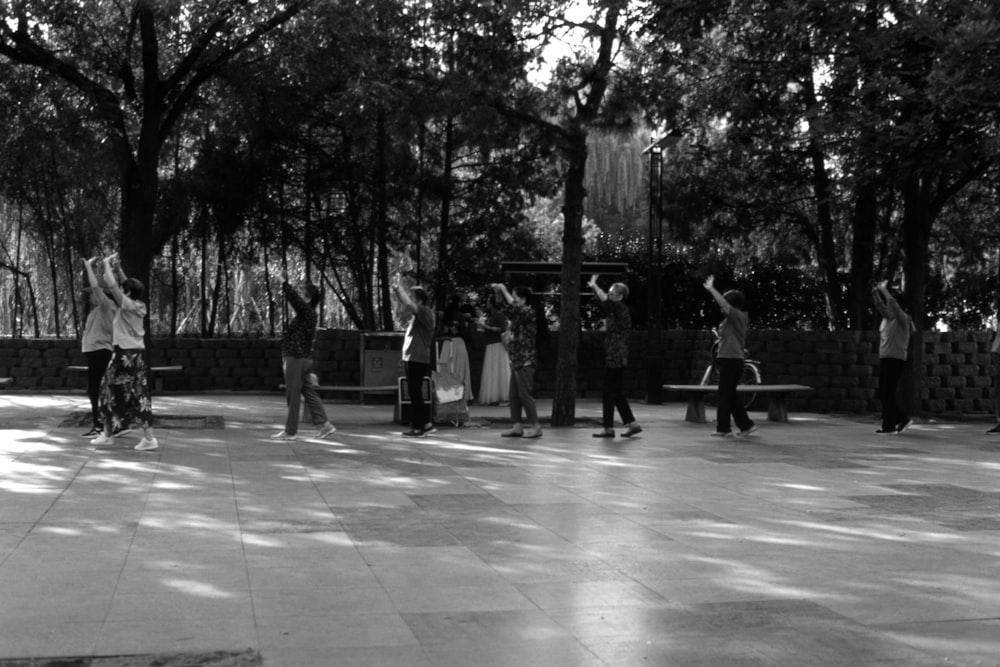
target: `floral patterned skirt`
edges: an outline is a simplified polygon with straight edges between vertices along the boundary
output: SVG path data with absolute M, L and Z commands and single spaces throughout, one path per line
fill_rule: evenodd
M 148 371 L 143 350 L 125 350 L 116 348 L 109 366 L 101 383 L 99 403 L 106 420 L 111 419 L 112 430 L 117 431 L 131 426 L 137 423 L 148 426 L 152 426 L 152 409 L 148 378 Z

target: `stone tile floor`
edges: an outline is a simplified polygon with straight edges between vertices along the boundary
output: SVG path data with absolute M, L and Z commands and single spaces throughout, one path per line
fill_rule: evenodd
M 600 404 L 581 399 L 576 428 L 547 428 L 539 441 L 500 439 L 502 408 L 473 406 L 474 426 L 444 429 L 422 440 L 403 439 L 387 405 L 327 404 L 338 431 L 330 439 L 275 443 L 268 438 L 284 421 L 282 395 L 202 394 L 156 396 L 153 408 L 164 418 L 159 452 L 134 452 L 135 435 L 108 449 L 91 446 L 74 420 L 87 406 L 83 395 L 0 394 L 0 659 L 110 656 L 252 650 L 269 667 L 351 666 L 844 665 L 999 665 L 1000 649 L 1000 437 L 986 435 L 987 423 L 918 423 L 901 437 L 875 437 L 873 419 L 797 414 L 788 425 L 760 421 L 760 433 L 744 441 L 710 438 L 711 427 L 683 422 L 684 405 L 633 406 L 646 431 L 634 440 L 591 438 Z

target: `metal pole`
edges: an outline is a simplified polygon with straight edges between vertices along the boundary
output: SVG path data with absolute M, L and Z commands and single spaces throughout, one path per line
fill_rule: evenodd
M 663 328 L 662 311 L 662 275 L 663 253 L 663 150 L 656 152 L 655 156 L 657 161 L 657 240 L 656 273 L 656 296 L 655 325 L 657 333 Z
M 649 167 L 648 276 L 647 349 L 645 357 L 646 369 L 646 404 L 662 404 L 662 353 L 659 334 L 661 301 L 660 286 L 659 248 L 662 241 L 656 242 L 661 234 L 662 223 L 660 209 L 662 184 L 660 175 L 662 159 L 661 147 L 652 142 L 649 151 L 650 163 Z M 654 255 L 654 243 L 659 251 Z

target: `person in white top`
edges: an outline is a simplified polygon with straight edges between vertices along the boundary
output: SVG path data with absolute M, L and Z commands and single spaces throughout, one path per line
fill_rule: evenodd
M 145 287 L 139 280 L 121 275 L 123 279 L 120 286 L 112 264 L 118 256 L 114 255 L 103 260 L 104 280 L 118 306 L 118 310 L 113 322 L 113 356 L 102 382 L 100 394 L 104 433 L 93 440 L 94 444 L 103 445 L 114 444 L 114 433 L 127 429 L 135 422 L 141 423 L 145 435 L 134 448 L 138 450 L 154 450 L 160 447 L 152 428 L 153 419 L 144 341 L 144 318 L 148 309 L 143 300 L 145 296 Z
M 1000 435 L 1000 313 L 998 313 L 997 324 L 997 332 L 991 346 L 991 351 L 994 364 L 995 374 L 993 384 L 994 406 L 994 411 L 997 424 L 986 433 L 993 435 Z
M 95 257 L 88 260 L 84 258 L 84 265 L 89 286 L 85 291 L 87 314 L 81 342 L 82 351 L 87 361 L 87 392 L 91 405 L 92 427 L 83 437 L 95 437 L 103 431 L 99 405 L 99 393 L 102 380 L 112 357 L 113 345 L 113 320 L 118 308 L 105 291 L 93 268 L 99 258 Z

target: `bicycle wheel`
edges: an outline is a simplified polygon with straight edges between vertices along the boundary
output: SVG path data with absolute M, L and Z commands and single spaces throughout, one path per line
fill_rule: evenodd
M 738 385 L 751 385 L 756 386 L 761 384 L 761 380 L 760 373 L 756 365 L 749 361 L 745 360 Z M 757 392 L 748 392 L 743 394 L 744 400 L 743 402 L 744 408 L 749 409 L 756 398 Z

